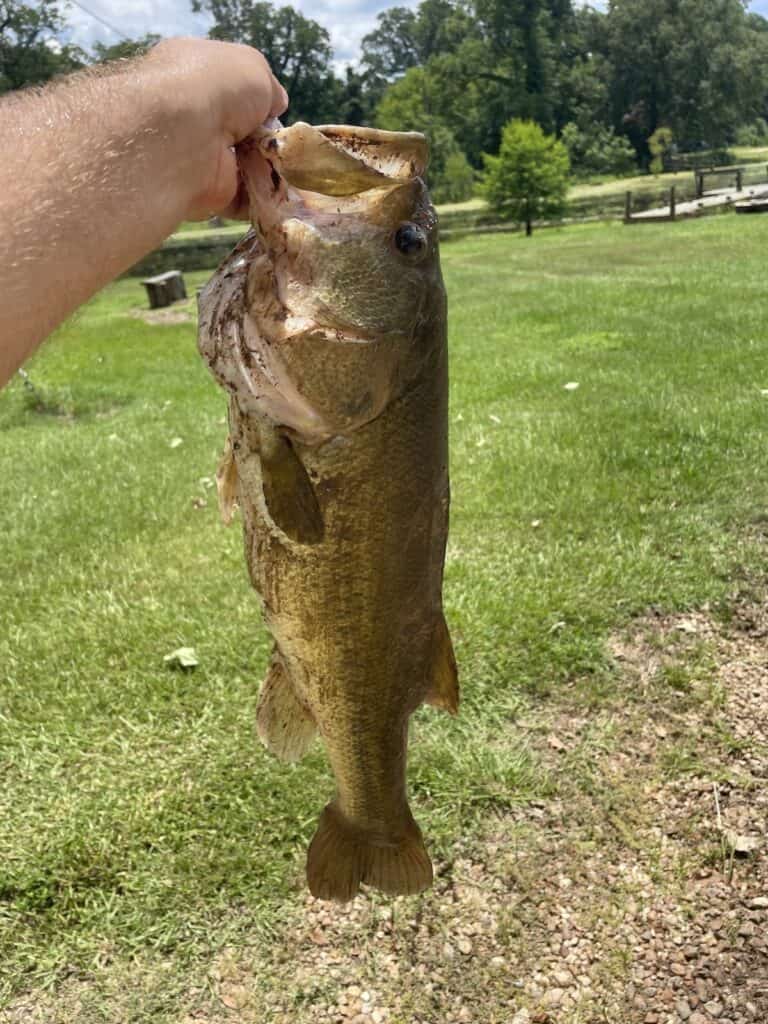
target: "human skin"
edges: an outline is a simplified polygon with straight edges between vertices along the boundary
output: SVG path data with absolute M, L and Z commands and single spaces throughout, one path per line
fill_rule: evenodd
M 0 306 L 0 388 L 50 332 L 89 297 L 155 247 L 185 219 L 199 219 L 218 212 L 237 217 L 244 212 L 233 146 L 287 106 L 287 97 L 261 54 L 251 47 L 199 39 L 164 40 L 143 57 L 72 75 L 44 88 L 11 93 L 0 101 L 0 136 L 4 155 L 0 165 L 0 267 L 3 273 Z

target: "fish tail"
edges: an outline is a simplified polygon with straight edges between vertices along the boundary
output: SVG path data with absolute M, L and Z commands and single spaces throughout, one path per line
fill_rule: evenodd
M 334 800 L 322 812 L 317 830 L 309 848 L 307 860 L 307 878 L 312 895 L 320 899 L 348 902 L 357 894 L 361 884 L 366 884 L 391 895 L 415 894 L 429 887 L 433 879 L 432 865 L 424 845 L 420 829 L 406 807 L 406 819 L 398 836 L 390 839 L 356 826 L 346 818 Z

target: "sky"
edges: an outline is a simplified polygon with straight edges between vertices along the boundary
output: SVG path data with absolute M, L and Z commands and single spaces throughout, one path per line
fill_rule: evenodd
M 119 36 L 96 19 L 95 14 L 127 37 L 138 37 L 152 31 L 164 36 L 182 34 L 205 35 L 211 21 L 206 15 L 192 13 L 190 0 L 81 0 L 90 13 L 71 2 L 66 13 L 70 29 L 67 34 L 70 40 L 88 49 L 93 42 L 100 41 L 109 44 L 119 41 Z M 418 0 L 291 0 L 291 5 L 325 26 L 329 31 L 337 65 L 343 65 L 358 58 L 360 40 L 375 24 L 377 13 L 394 4 L 416 7 Z M 768 17 L 768 0 L 752 0 L 751 9 Z
M 100 41 L 109 44 L 119 41 L 120 37 L 92 16 L 98 16 L 128 37 L 138 37 L 152 31 L 164 36 L 184 34 L 205 36 L 212 19 L 204 14 L 193 14 L 190 0 L 81 0 L 90 14 L 72 2 L 64 9 L 69 27 L 67 39 L 88 49 L 93 42 Z M 358 58 L 360 39 L 375 26 L 377 13 L 393 5 L 416 7 L 418 0 L 276 0 L 276 5 L 287 3 L 326 27 L 329 31 L 337 64 L 343 65 Z

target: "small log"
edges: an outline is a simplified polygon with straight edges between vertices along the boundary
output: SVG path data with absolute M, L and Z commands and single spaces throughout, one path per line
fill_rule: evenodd
M 177 300 L 186 299 L 187 295 L 183 276 L 180 271 L 174 270 L 142 280 L 142 284 L 146 289 L 151 309 L 166 307 Z

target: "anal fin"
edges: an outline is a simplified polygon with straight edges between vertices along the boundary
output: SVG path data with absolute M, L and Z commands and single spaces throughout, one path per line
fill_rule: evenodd
M 458 713 L 459 699 L 458 669 L 448 628 L 442 612 L 434 636 L 430 686 L 424 701 L 453 715 Z
M 257 709 L 257 731 L 264 745 L 279 759 L 286 762 L 297 761 L 306 753 L 314 738 L 316 731 L 316 725 L 309 711 L 298 699 L 280 655 L 276 652 L 272 657 L 266 678 L 262 684 Z

